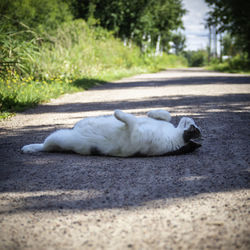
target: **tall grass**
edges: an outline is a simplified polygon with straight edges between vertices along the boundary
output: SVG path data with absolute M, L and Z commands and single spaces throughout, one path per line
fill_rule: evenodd
M 134 45 L 130 48 L 123 46 L 122 42 L 114 37 L 112 33 L 100 28 L 91 28 L 82 20 L 75 20 L 70 22 L 64 23 L 52 32 L 44 32 L 39 35 L 27 28 L 30 39 L 26 40 L 20 39 L 18 33 L 0 34 L 4 42 L 1 44 L 4 54 L 0 59 L 2 61 L 13 61 L 17 62 L 16 67 L 12 68 L 2 68 L 0 79 L 0 117 L 7 117 L 11 112 L 19 111 L 36 104 L 43 102 L 60 95 L 66 93 L 79 91 L 88 88 L 94 84 L 112 80 L 134 74 L 151 71 L 156 71 L 167 67 L 186 66 L 186 62 L 183 58 L 172 55 L 165 54 L 161 57 L 155 57 L 148 54 L 142 54 L 139 48 Z

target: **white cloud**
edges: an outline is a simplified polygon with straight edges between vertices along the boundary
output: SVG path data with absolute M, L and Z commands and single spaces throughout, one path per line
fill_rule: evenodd
M 204 0 L 183 0 L 183 4 L 185 9 L 189 12 L 183 17 L 183 21 L 185 29 L 184 33 L 186 36 L 187 40 L 186 45 L 187 43 L 187 49 L 190 50 L 205 49 L 208 43 L 208 30 L 205 29 L 205 23 L 206 13 L 207 13 L 209 9 L 207 5 Z

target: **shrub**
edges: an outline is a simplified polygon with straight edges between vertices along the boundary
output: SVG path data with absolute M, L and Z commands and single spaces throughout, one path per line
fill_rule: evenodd
M 226 60 L 223 62 L 219 62 L 218 58 L 217 60 L 212 60 L 208 67 L 209 69 L 214 70 L 225 72 L 236 73 L 243 73 L 250 72 L 250 62 L 246 54 L 239 54 L 235 56 Z
M 11 38 L 7 37 L 7 32 L 0 35 L 3 39 L 0 45 L 4 52 L 5 57 L 0 58 L 0 60 L 17 61 L 17 66 L 11 69 L 5 68 L 5 73 L 0 76 L 0 113 L 19 111 L 30 106 L 43 102 L 56 97 L 62 94 L 83 90 L 97 83 L 112 80 L 133 74 L 159 70 L 168 67 L 186 65 L 186 61 L 181 57 L 163 54 L 163 57 L 156 57 L 151 54 L 142 54 L 137 46 L 125 47 L 121 41 L 113 36 L 112 33 L 101 28 L 91 28 L 82 20 L 75 20 L 60 24 L 53 32 L 43 32 L 39 34 L 33 32 L 30 40 L 22 40 L 19 36 L 13 32 Z M 29 32 L 28 27 L 24 32 Z
M 207 64 L 207 60 L 208 56 L 206 51 L 204 50 L 199 50 L 197 51 L 188 51 L 184 53 L 184 55 L 186 58 L 188 62 L 188 66 L 193 67 L 201 67 L 206 65 Z

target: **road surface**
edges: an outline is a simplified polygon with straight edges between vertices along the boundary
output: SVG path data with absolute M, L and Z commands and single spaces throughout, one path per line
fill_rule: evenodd
M 168 70 L 154 74 L 145 74 L 98 86 L 84 92 L 67 95 L 19 114 L 8 120 L 0 122 L 0 249 L 170 249 L 250 249 L 250 155 L 250 76 L 209 72 L 198 69 Z M 21 154 L 20 148 L 24 145 L 37 142 L 42 142 L 47 135 L 56 129 L 72 127 L 80 118 L 93 116 L 111 114 L 116 108 L 138 115 L 144 115 L 147 111 L 160 108 L 170 111 L 176 126 L 181 116 L 191 116 L 202 129 L 203 138 L 202 147 L 193 153 L 179 156 L 124 158 L 93 156 L 83 156 L 75 154 L 49 153 Z

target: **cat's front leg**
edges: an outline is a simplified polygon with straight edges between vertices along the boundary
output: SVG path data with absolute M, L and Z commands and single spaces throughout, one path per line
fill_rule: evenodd
M 169 122 L 171 121 L 171 116 L 169 112 L 165 110 L 151 110 L 153 111 L 149 111 L 147 114 L 148 117 L 158 120 L 163 120 Z

